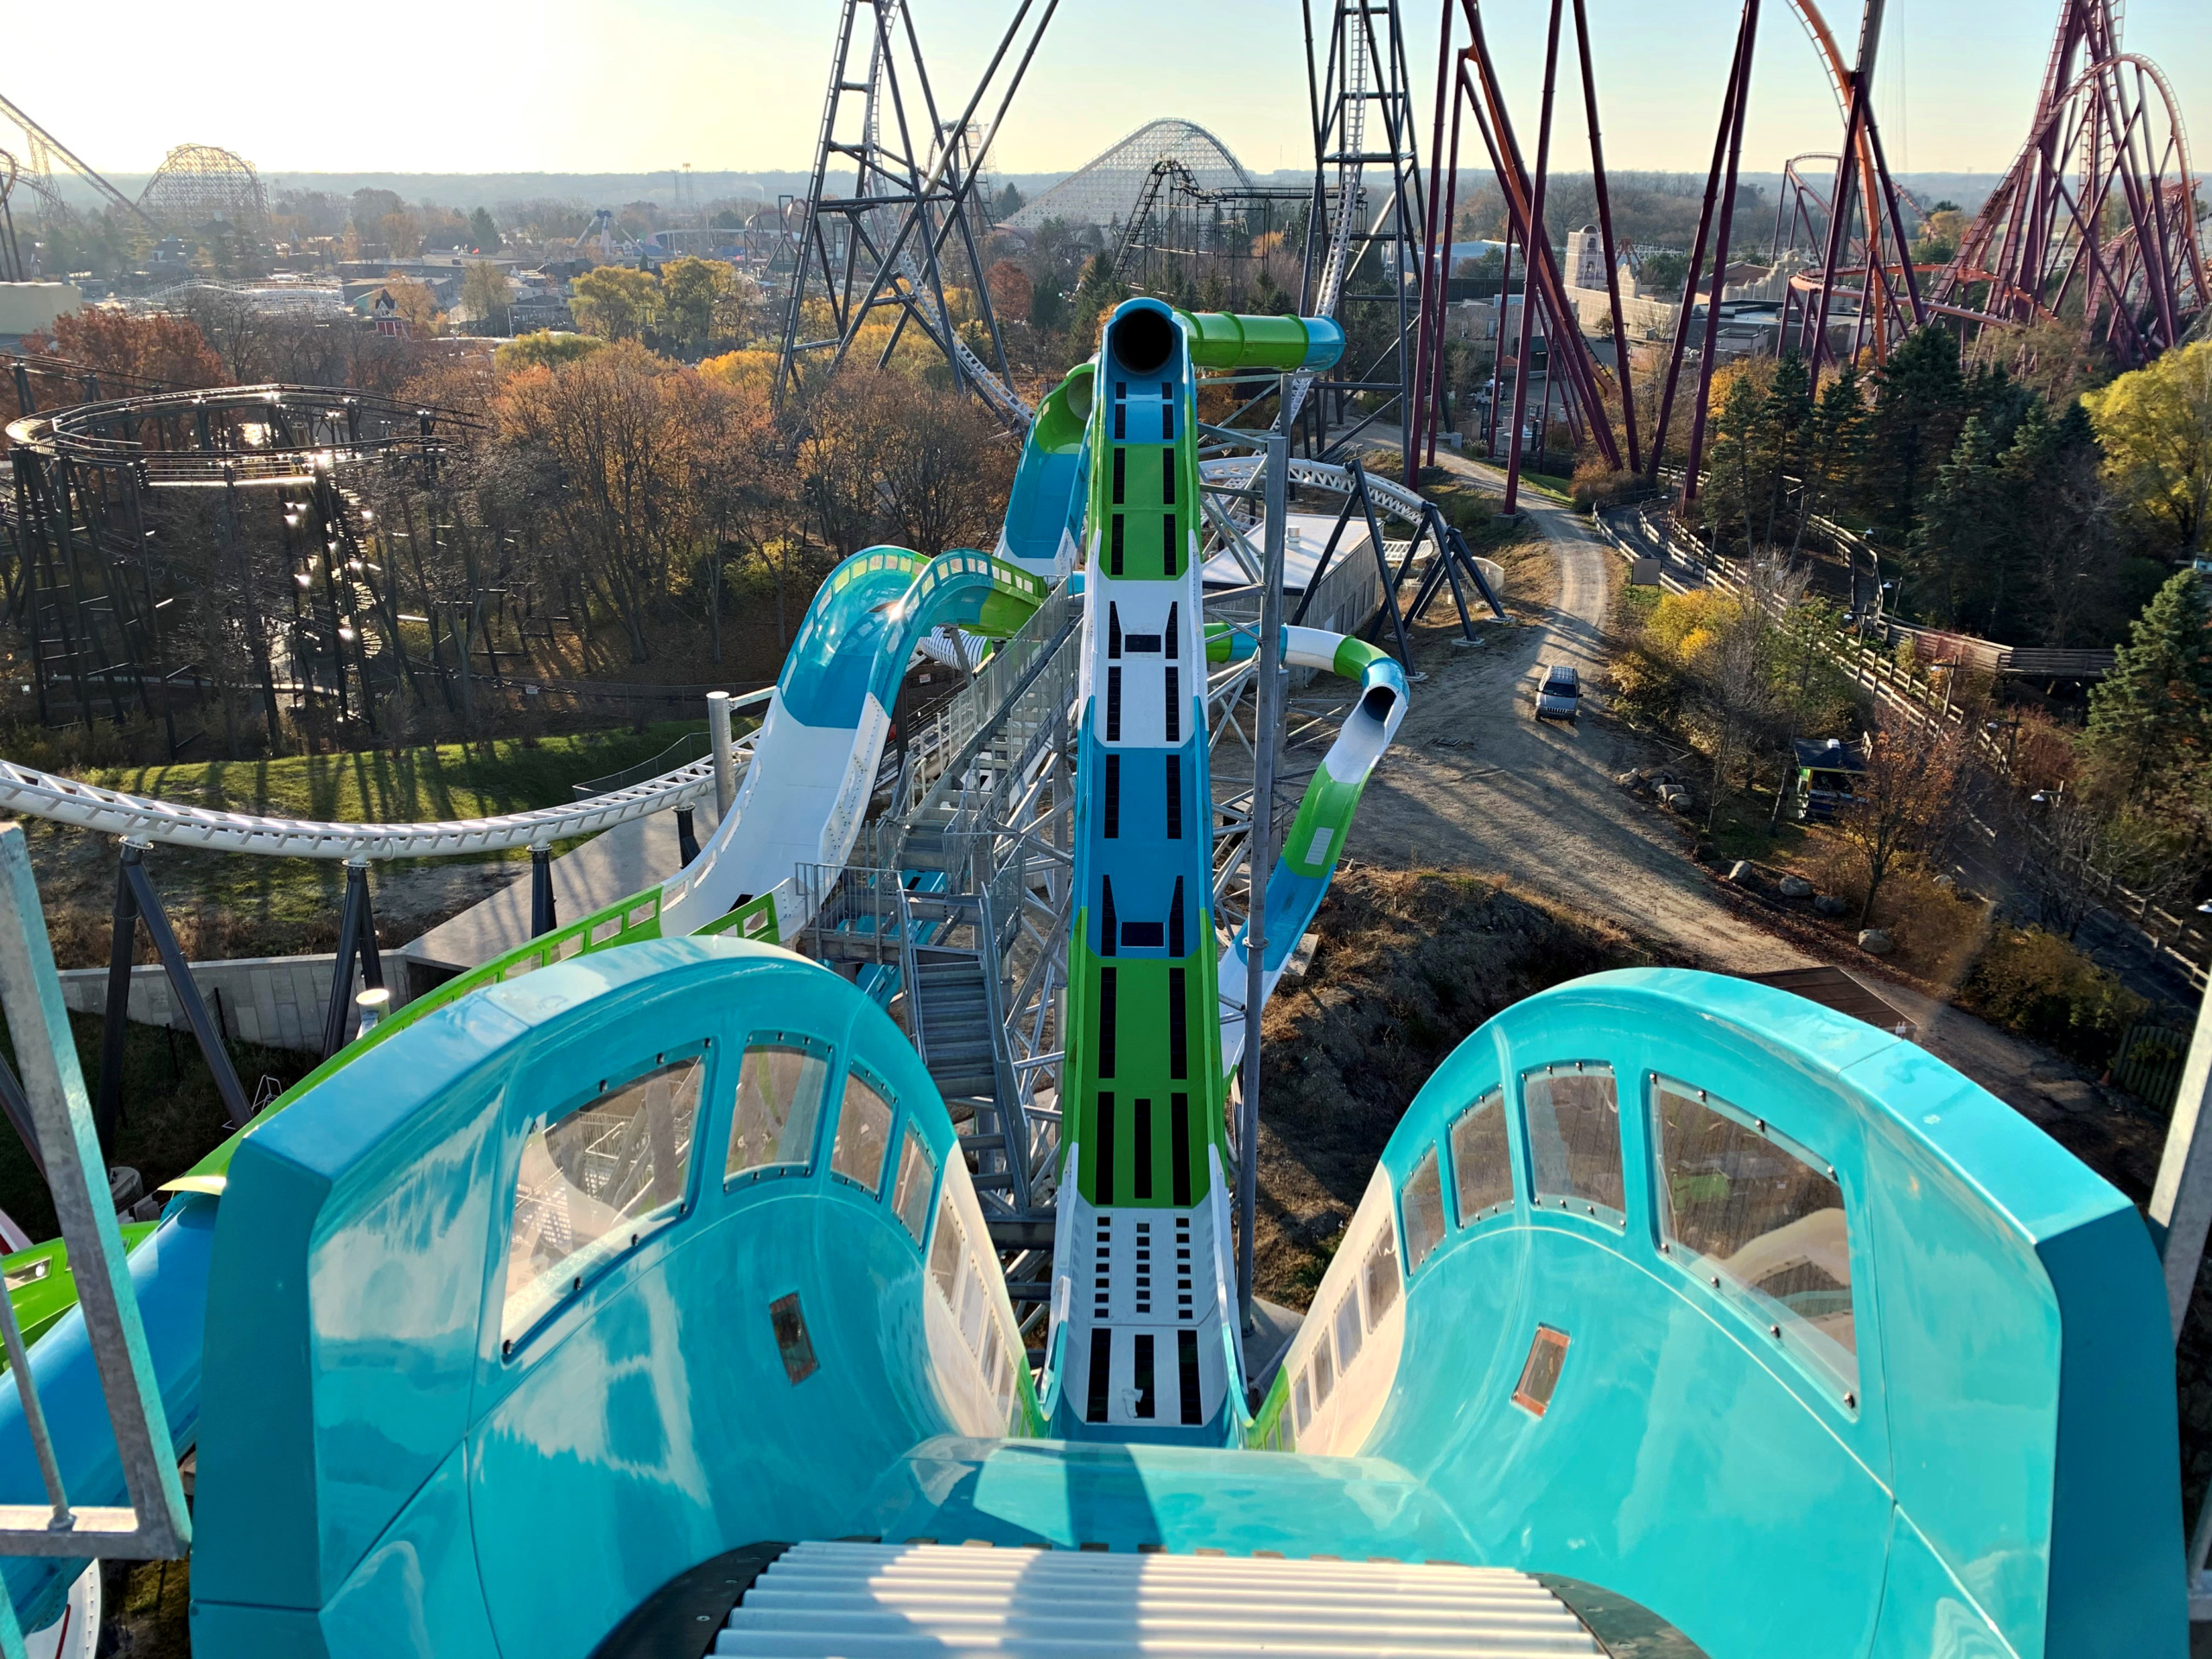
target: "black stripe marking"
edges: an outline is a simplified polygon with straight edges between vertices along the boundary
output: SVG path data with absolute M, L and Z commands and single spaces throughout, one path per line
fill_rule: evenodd
M 1171 753 L 1165 757 L 1166 830 L 1168 840 L 1182 839 L 1182 804 L 1180 757 L 1179 753 Z
M 1106 722 L 1106 741 L 1117 743 L 1121 738 L 1121 689 L 1122 670 L 1116 666 L 1108 670 L 1108 700 Z
M 1174 390 L 1173 383 L 1161 383 L 1162 427 L 1163 441 L 1171 445 L 1175 440 L 1175 410 Z
M 1110 876 L 1102 878 L 1102 908 L 1100 955 L 1111 957 L 1117 952 L 1118 936 Z
M 1150 1419 L 1155 1416 L 1155 1371 L 1154 1334 L 1147 1332 L 1135 1335 L 1133 1353 L 1134 1381 L 1136 1395 L 1134 1414 L 1138 1418 Z
M 1180 714 L 1179 675 L 1178 667 L 1170 664 L 1166 670 L 1165 738 L 1169 744 L 1179 743 L 1179 717 Z M 1118 675 L 1118 671 L 1110 671 L 1114 674 Z
M 1154 1148 L 1152 1126 L 1152 1100 L 1148 1097 L 1139 1097 L 1135 1103 L 1134 1172 L 1133 1181 L 1135 1198 L 1148 1201 L 1153 1196 Z
M 1117 1010 L 1117 969 L 1109 967 L 1101 969 L 1098 1044 L 1098 1074 L 1103 1078 L 1116 1076 L 1116 1037 Z
M 1096 1096 L 1096 1122 L 1097 1137 L 1096 1166 L 1094 1173 L 1095 1205 L 1103 1210 L 1114 1205 L 1114 1182 L 1116 1152 L 1115 1122 L 1115 1096 L 1110 1092 L 1100 1092 Z
M 1121 781 L 1121 755 L 1110 753 L 1105 758 L 1103 821 L 1103 832 L 1105 838 L 1118 839 Z
M 1162 459 L 1162 474 L 1161 500 L 1171 506 L 1175 501 L 1176 451 L 1172 448 L 1164 448 L 1160 452 Z
M 1178 1209 L 1188 1209 L 1192 1203 L 1192 1157 L 1190 1142 L 1189 1098 L 1187 1093 L 1175 1092 L 1171 1095 L 1171 1124 L 1173 1190 L 1173 1202 Z
M 1187 1010 L 1186 1004 L 1186 969 L 1176 967 L 1169 972 L 1169 1041 L 1170 1076 L 1176 1080 L 1185 1080 L 1188 1074 Z
M 1169 661 L 1178 660 L 1179 656 L 1179 603 L 1171 603 L 1165 630 L 1165 652 Z
M 1177 1332 L 1181 1421 L 1187 1426 L 1204 1422 L 1197 1332 L 1184 1328 Z
M 1162 516 L 1163 542 L 1162 545 L 1164 574 L 1172 578 L 1178 575 L 1178 556 L 1179 550 L 1177 514 L 1171 509 Z
M 1088 1421 L 1099 1422 L 1106 1421 L 1110 1391 L 1111 1347 L 1109 1328 L 1102 1327 L 1093 1330 L 1090 1343 L 1089 1385 L 1085 1417 Z M 1195 1346 L 1192 1357 L 1195 1359 Z
M 1112 474 L 1112 503 L 1117 505 L 1123 504 L 1125 499 L 1126 464 L 1127 450 L 1118 448 L 1114 452 Z
M 1123 516 L 1117 512 L 1110 516 L 1109 544 L 1109 575 L 1122 576 L 1123 570 Z
M 1122 636 L 1119 620 L 1117 605 L 1109 601 L 1109 623 L 1108 647 L 1109 658 L 1119 658 L 1122 650 Z

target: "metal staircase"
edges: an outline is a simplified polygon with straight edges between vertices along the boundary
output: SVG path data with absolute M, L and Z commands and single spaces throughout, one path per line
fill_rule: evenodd
M 715 1638 L 713 1654 L 754 1659 L 874 1659 L 988 1652 L 1008 1659 L 1112 1659 L 1123 1655 L 1162 1659 L 1267 1653 L 1321 1659 L 1390 1654 L 1498 1659 L 1604 1653 L 1581 1621 L 1537 1580 L 1515 1571 L 1455 1566 L 1199 1555 L 817 1541 L 790 1548 L 752 1583 Z

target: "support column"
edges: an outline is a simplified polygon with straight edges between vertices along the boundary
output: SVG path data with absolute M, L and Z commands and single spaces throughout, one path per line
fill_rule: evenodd
M 731 737 L 730 700 L 728 693 L 719 690 L 708 693 L 707 701 L 710 749 L 719 819 L 727 817 L 734 805 L 735 792 L 734 762 L 730 753 Z
M 111 1151 L 122 1108 L 122 1083 L 130 987 L 137 914 L 128 865 L 150 844 L 144 841 L 124 841 L 124 861 L 118 864 L 105 1008 L 99 1093 L 93 1122 L 103 1154 Z
M 355 1004 L 352 986 L 355 967 L 359 966 L 365 990 L 381 991 L 384 986 L 367 876 L 368 861 L 356 856 L 346 861 L 346 882 L 340 939 L 322 1037 L 322 1052 L 327 1058 L 346 1046 L 348 1014 Z
M 1246 934 L 1247 971 L 1243 1001 L 1244 1040 L 1239 1068 L 1240 1097 L 1237 1285 L 1242 1330 L 1252 1325 L 1262 1023 L 1266 950 L 1266 887 L 1271 873 L 1275 732 L 1281 718 L 1281 641 L 1287 493 L 1288 435 L 1280 422 L 1267 439 L 1266 518 L 1255 698 L 1255 772 L 1246 849 L 1249 899 Z
M 2200 1007 L 2148 1212 L 2164 1263 L 2173 1330 L 2177 1339 L 2187 1316 L 2212 1221 L 2212 990 Z
M 141 861 L 149 843 L 126 840 L 123 844 L 121 877 L 129 885 L 138 918 L 143 922 L 166 972 L 175 998 L 185 1014 L 229 1113 L 231 1124 L 242 1127 L 250 1115 L 249 1104 L 221 1034 L 210 1016 Z M 119 1096 L 121 1080 L 119 1062 L 113 1071 Z
M 676 808 L 676 818 L 681 863 L 685 868 L 697 860 L 700 851 L 700 846 L 696 836 L 694 807 L 687 804 Z
M 551 856 L 550 844 L 541 843 L 531 847 L 531 937 L 535 938 L 553 931 L 559 925 L 550 872 Z

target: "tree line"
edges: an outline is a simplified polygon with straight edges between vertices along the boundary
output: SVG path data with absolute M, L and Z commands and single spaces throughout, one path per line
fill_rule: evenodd
M 2011 362 L 1964 358 L 1950 332 L 1935 327 L 1913 333 L 1876 368 L 1847 367 L 1813 395 L 1804 363 L 1795 356 L 1726 366 L 1716 377 L 1698 518 L 1719 548 L 1739 556 L 1799 555 L 1821 518 L 1863 534 L 1880 550 L 1892 614 L 2012 645 L 2077 648 L 2113 645 L 2176 565 L 2202 551 L 2207 503 L 2212 499 L 2212 343 L 2183 347 L 2101 387 L 2083 389 L 2069 370 L 2056 380 L 2038 378 L 2033 342 L 2013 341 Z

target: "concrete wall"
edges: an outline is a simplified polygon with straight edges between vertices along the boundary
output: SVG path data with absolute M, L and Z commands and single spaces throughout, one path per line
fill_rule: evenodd
M 57 317 L 75 312 L 82 305 L 82 292 L 73 284 L 60 282 L 0 283 L 0 336 L 16 336 L 48 328 Z
M 192 963 L 192 975 L 201 998 L 229 1038 L 275 1047 L 320 1053 L 322 1027 L 336 957 L 333 954 L 217 961 Z M 156 964 L 132 969 L 128 1018 L 135 1021 L 188 1031 L 188 1026 L 163 969 Z M 63 971 L 59 976 L 65 1004 L 73 1011 L 105 1014 L 109 970 L 98 968 Z M 387 982 L 394 979 L 391 953 L 385 953 Z M 348 1010 L 348 1036 L 358 1019 Z M 360 989 L 358 969 L 353 990 Z

